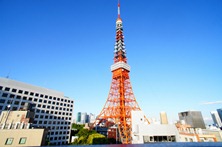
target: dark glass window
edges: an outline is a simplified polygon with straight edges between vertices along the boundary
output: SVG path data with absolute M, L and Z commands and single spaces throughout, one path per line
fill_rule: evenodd
M 39 102 L 42 102 L 42 99 L 39 99 Z
M 5 87 L 5 91 L 10 91 L 10 88 L 9 87 Z
M 27 100 L 27 96 L 26 98 L 24 95 L 23 100 Z
M 18 93 L 22 94 L 23 92 L 23 90 L 19 90 Z
M 28 95 L 29 92 L 27 91 L 25 91 L 24 94 Z
M 21 105 L 24 106 L 25 104 L 25 102 L 22 102 Z
M 22 96 L 18 95 L 17 94 L 16 99 L 21 99 L 21 97 Z
M 14 104 L 17 105 L 19 104 L 19 101 L 15 101 Z
M 34 95 L 37 97 L 40 95 L 37 93 Z
M 10 94 L 10 98 L 14 98 L 16 96 L 14 94 Z
M 0 86 L 0 90 L 4 89 L 2 88 L 4 87 Z
M 28 100 L 31 101 L 32 101 L 32 98 L 30 96 Z
M 34 101 L 37 102 L 37 98 L 34 98 Z
M 30 92 L 30 95 L 33 96 L 35 94 L 32 92 Z
M 18 90 L 16 89 L 12 89 L 12 92 L 16 92 Z
M 5 101 L 6 100 L 0 99 L 0 103 L 5 103 Z
M 45 96 L 42 94 L 39 96 L 42 98 Z
M 9 95 L 7 93 L 3 93 L 2 96 L 3 97 L 7 97 Z

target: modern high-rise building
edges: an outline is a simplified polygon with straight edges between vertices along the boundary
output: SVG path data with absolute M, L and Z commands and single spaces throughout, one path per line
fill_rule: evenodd
M 32 127 L 37 128 L 48 128 L 49 130 L 48 135 L 47 133 L 47 138 L 52 145 L 57 145 L 68 144 L 70 141 L 71 126 L 73 110 L 74 106 L 74 101 L 66 96 L 61 92 L 52 90 L 45 88 L 40 87 L 9 79 L 4 78 L 0 78 L 0 114 L 4 110 L 21 110 L 29 106 L 29 110 L 30 110 L 35 112 L 34 119 Z
M 217 110 L 217 111 L 221 121 L 222 123 L 222 108 L 218 109 Z
M 199 128 L 206 129 L 206 128 L 202 115 L 200 111 L 184 111 L 186 112 L 182 112 L 178 113 L 180 121 L 186 121 L 184 122 L 194 128 Z
M 215 125 L 219 127 L 222 127 L 222 123 L 220 118 L 218 114 L 218 111 L 211 111 L 211 115 Z
M 160 120 L 161 124 L 168 124 L 168 121 L 166 112 L 160 112 Z
M 85 112 L 78 112 L 77 115 L 76 123 L 78 124 L 93 123 L 94 123 L 95 119 L 95 115 L 91 113 L 89 114 L 88 114 Z

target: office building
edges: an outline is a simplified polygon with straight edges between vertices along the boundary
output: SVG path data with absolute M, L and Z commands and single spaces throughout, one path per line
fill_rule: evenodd
M 161 124 L 168 124 L 168 121 L 166 112 L 160 112 L 160 120 Z
M 186 121 L 184 122 L 194 128 L 199 128 L 206 129 L 206 128 L 202 115 L 200 111 L 184 111 L 186 112 L 181 112 L 177 115 L 179 115 L 179 120 L 182 121 Z
M 95 115 L 91 113 L 89 114 L 88 114 L 85 112 L 78 112 L 77 115 L 76 123 L 78 124 L 93 123 L 94 123 L 95 119 Z
M 218 109 L 217 110 L 217 111 L 221 121 L 222 123 L 222 108 Z
M 74 101 L 67 97 L 61 92 L 48 89 L 40 87 L 9 79 L 4 78 L 0 78 L 0 114 L 4 110 L 21 110 L 27 107 L 31 111 L 35 112 L 32 127 L 37 128 L 47 128 L 49 131 L 47 135 L 47 138 L 52 145 L 57 145 L 68 144 L 70 141 L 71 126 L 73 110 L 74 106 Z
M 218 111 L 211 111 L 211 115 L 215 126 L 220 127 L 222 127 L 222 123 L 220 118 L 218 114 Z

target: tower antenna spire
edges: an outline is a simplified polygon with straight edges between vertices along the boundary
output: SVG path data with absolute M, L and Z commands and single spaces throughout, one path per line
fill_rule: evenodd
M 120 0 L 118 0 L 118 18 L 120 18 Z

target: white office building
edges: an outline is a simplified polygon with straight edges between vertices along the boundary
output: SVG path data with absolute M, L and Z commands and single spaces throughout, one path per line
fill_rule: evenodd
M 29 107 L 28 111 L 29 110 L 35 112 L 34 120 L 32 126 L 32 127 L 37 128 L 48 128 L 49 130 L 47 137 L 51 145 L 57 145 L 68 144 L 70 141 L 71 125 L 74 105 L 74 101 L 66 96 L 61 92 L 48 89 L 36 86 L 9 79 L 4 78 L 0 78 L 0 114 L 4 110 L 20 110 L 26 108 L 24 107 Z
M 167 124 L 148 124 L 145 119 L 144 117 L 144 113 L 141 111 L 133 111 L 131 112 L 132 122 L 132 144 L 143 144 L 155 142 L 179 142 L 179 133 L 175 125 Z

